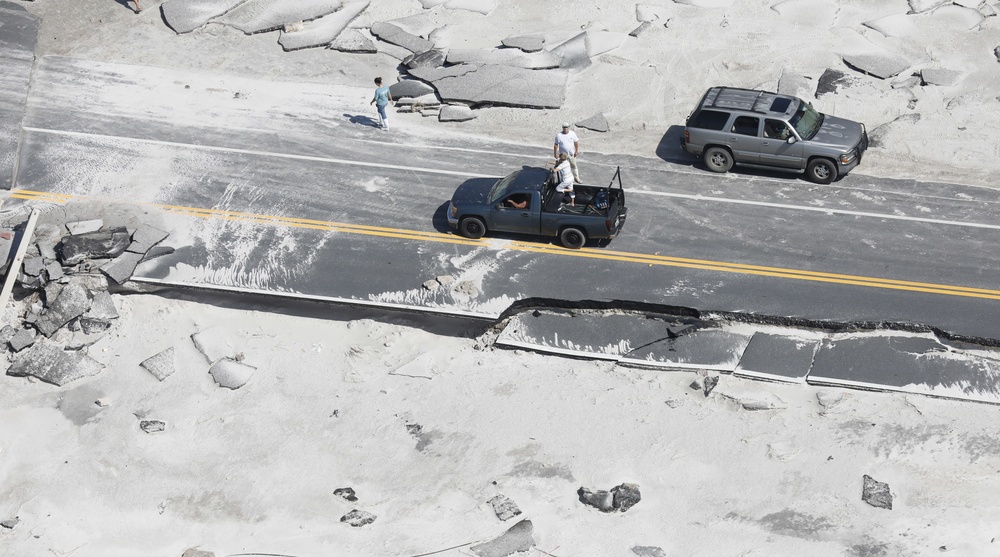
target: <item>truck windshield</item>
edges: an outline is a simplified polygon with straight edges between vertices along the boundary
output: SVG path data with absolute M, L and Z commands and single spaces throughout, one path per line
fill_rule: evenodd
M 489 198 L 489 204 L 496 203 L 504 194 L 509 184 L 513 181 L 517 174 L 518 173 L 514 173 L 497 181 L 496 183 L 490 191 Z
M 802 102 L 790 120 L 790 124 L 794 127 L 799 136 L 807 140 L 812 139 L 818 132 L 823 122 L 824 116 L 813 108 L 809 104 Z

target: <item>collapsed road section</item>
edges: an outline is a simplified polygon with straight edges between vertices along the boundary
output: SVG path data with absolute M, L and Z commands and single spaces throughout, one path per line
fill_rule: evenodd
M 831 323 L 723 312 L 702 312 L 689 308 L 645 305 L 628 302 L 568 302 L 556 300 L 522 299 L 509 306 L 487 336 L 494 345 L 589 359 L 610 360 L 622 365 L 694 372 L 698 377 L 692 386 L 708 394 L 717 383 L 719 374 L 748 379 L 890 391 L 988 403 L 1000 404 L 1000 351 L 995 340 L 961 338 L 923 326 L 901 323 Z M 174 253 L 167 231 L 125 215 L 79 220 L 80 213 L 74 210 L 44 213 L 36 227 L 30 218 L 0 236 L 0 256 L 5 262 L 5 288 L 16 286 L 15 299 L 24 301 L 14 323 L 8 323 L 0 331 L 3 352 L 10 360 L 7 375 L 32 376 L 60 386 L 101 372 L 101 367 L 87 355 L 87 348 L 120 324 L 111 293 L 128 294 L 150 290 L 150 282 L 133 276 L 139 266 Z M 295 292 L 274 292 L 282 297 L 427 312 L 424 306 L 340 297 L 298 296 Z M 161 286 L 192 288 L 207 291 L 249 292 L 216 286 L 157 281 Z M 783 403 L 777 399 L 739 401 L 747 409 L 779 408 Z M 443 275 L 422 285 L 429 290 L 455 287 L 452 277 Z

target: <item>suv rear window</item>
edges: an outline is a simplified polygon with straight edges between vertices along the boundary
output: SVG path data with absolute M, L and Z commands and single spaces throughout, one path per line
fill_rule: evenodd
M 723 130 L 730 117 L 730 113 L 710 110 L 700 110 L 688 125 L 694 128 L 714 130 L 719 131 Z

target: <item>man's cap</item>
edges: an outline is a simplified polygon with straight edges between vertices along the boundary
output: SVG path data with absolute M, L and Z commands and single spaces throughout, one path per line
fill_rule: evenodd
M 562 124 L 562 128 L 570 128 L 570 124 L 565 122 Z

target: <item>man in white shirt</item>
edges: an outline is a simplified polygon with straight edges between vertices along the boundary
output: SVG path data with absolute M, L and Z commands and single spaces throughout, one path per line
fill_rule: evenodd
M 563 123 L 561 132 L 557 133 L 555 137 L 554 148 L 554 158 L 559 159 L 559 154 L 566 154 L 569 162 L 573 177 L 576 183 L 581 183 L 576 159 L 579 152 L 579 138 L 570 128 L 570 123 Z

